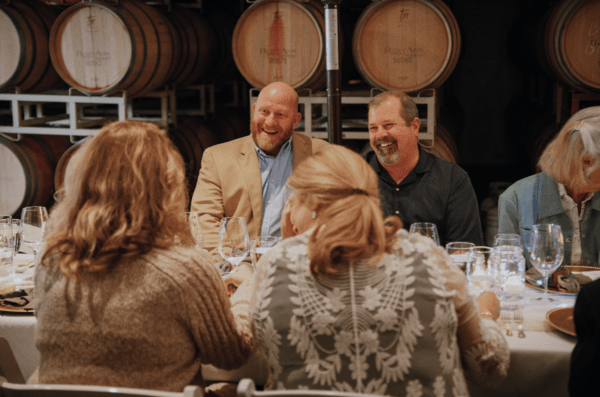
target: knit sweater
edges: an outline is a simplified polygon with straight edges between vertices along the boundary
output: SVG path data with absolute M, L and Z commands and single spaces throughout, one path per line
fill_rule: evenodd
M 247 293 L 238 294 L 230 301 L 219 273 L 206 254 L 187 248 L 178 247 L 167 250 L 156 249 L 136 259 L 123 259 L 108 272 L 83 273 L 79 280 L 66 278 L 59 270 L 57 260 L 47 266 L 36 266 L 35 284 L 36 346 L 41 354 L 38 378 L 39 383 L 101 385 L 179 391 L 189 384 L 204 385 L 200 369 L 202 364 L 211 364 L 219 368 L 232 369 L 244 364 L 255 347 L 249 322 Z M 244 292 L 247 286 L 241 285 L 240 290 Z

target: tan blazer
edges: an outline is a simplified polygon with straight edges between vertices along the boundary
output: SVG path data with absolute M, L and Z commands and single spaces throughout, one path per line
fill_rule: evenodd
M 225 217 L 237 216 L 245 218 L 250 238 L 254 238 L 260 235 L 262 216 L 262 186 L 259 162 L 251 135 L 210 147 L 204 151 L 198 181 L 191 201 L 191 211 L 200 212 L 204 238 L 204 247 L 217 260 L 223 260 L 217 250 L 220 220 Z M 321 148 L 329 144 L 321 139 L 312 139 L 301 133 L 294 132 L 292 137 L 294 160 L 294 170 L 300 162 Z

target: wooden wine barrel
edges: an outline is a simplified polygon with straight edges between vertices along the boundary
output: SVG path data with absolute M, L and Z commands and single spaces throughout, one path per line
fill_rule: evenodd
M 31 137 L 22 137 L 20 141 L 14 142 L 0 136 L 0 180 L 2 184 L 0 191 L 0 213 L 11 214 L 16 217 L 20 217 L 21 209 L 27 206 L 46 206 L 52 195 L 54 170 L 50 159 L 44 147 L 37 141 Z
M 86 138 L 81 140 L 75 144 L 70 146 L 63 154 L 60 158 L 55 168 L 54 181 L 55 191 L 61 190 L 64 186 L 65 177 L 68 165 L 70 161 L 73 156 L 82 146 L 89 138 Z
M 250 121 L 248 116 L 244 117 L 241 112 L 236 111 L 230 108 L 221 107 L 216 110 L 215 117 L 209 121 L 211 128 L 224 142 L 233 140 L 250 134 Z
M 244 12 L 236 24 L 232 39 L 233 57 L 240 72 L 247 81 L 255 87 L 262 88 L 272 82 L 279 81 L 287 83 L 296 89 L 309 88 L 314 91 L 323 88 L 326 82 L 325 63 L 325 28 L 323 4 L 319 1 L 299 2 L 292 0 L 263 0 L 255 3 Z
M 461 37 L 455 17 L 446 5 L 440 0 L 386 0 L 371 3 L 361 14 L 355 27 L 353 39 L 353 55 L 358 70 L 365 80 L 373 87 L 385 90 L 397 90 L 409 93 L 415 93 L 427 88 L 438 88 L 451 74 L 457 63 L 461 46 Z
M 438 122 L 436 125 L 434 136 L 434 144 L 432 148 L 424 147 L 424 150 L 428 152 L 446 160 L 453 163 L 457 163 L 458 159 L 458 150 L 453 138 L 448 129 L 442 124 Z
M 125 91 L 131 96 L 143 95 L 154 91 L 168 80 L 173 58 L 173 41 L 166 17 L 153 8 L 137 0 L 122 0 L 116 5 L 112 6 L 96 1 L 82 2 L 69 7 L 57 19 L 50 33 L 50 52 L 53 64 L 60 75 L 69 85 L 89 94 L 105 94 L 120 90 Z
M 48 48 L 48 42 L 51 28 L 59 13 L 57 8 L 43 3 L 37 0 L 20 0 L 11 2 L 7 5 L 0 5 L 0 25 L 1 29 L 0 50 L 0 91 L 6 91 L 18 87 L 22 93 L 31 93 L 40 92 L 54 88 L 61 84 L 62 80 L 54 68 L 51 61 Z
M 191 117 L 179 117 L 176 129 L 170 131 L 170 138 L 179 150 L 186 164 L 186 171 L 189 187 L 193 189 L 200 169 L 203 152 L 209 147 L 222 142 L 206 121 Z
M 216 61 L 217 54 L 220 52 L 217 46 L 217 36 L 212 26 L 203 16 L 198 13 L 175 4 L 171 4 L 171 11 L 164 14 L 169 19 L 174 27 L 175 33 L 180 39 L 181 58 L 170 80 L 177 86 L 184 86 L 198 82 L 201 78 L 206 76 L 212 69 Z M 229 42 L 226 47 L 229 48 L 231 43 Z
M 557 78 L 569 86 L 580 88 L 587 91 L 600 91 L 600 0 L 564 0 L 554 6 L 547 19 L 544 31 L 543 42 L 540 46 L 545 49 L 545 60 Z

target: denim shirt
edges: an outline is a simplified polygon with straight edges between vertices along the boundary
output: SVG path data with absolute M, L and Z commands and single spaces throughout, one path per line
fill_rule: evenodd
M 513 233 L 522 235 L 525 246 L 528 247 L 533 224 L 544 224 L 553 223 L 561 226 L 564 239 L 564 257 L 563 264 L 569 265 L 571 257 L 571 248 L 573 233 L 573 226 L 570 218 L 562 206 L 557 183 L 544 172 L 519 180 L 508 188 L 499 198 L 499 218 L 498 233 Z M 581 265 L 586 266 L 600 267 L 599 259 L 600 251 L 600 194 L 595 194 L 590 201 L 581 223 Z
M 284 144 L 276 157 L 268 155 L 255 145 L 260 167 L 262 187 L 262 209 L 261 236 L 281 236 L 281 213 L 285 205 L 287 198 L 287 190 L 285 185 L 293 170 L 293 154 L 292 137 Z

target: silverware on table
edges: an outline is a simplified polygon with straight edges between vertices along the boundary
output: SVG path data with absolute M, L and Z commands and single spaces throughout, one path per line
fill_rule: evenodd
M 507 336 L 511 336 L 513 335 L 511 330 L 510 328 L 511 316 L 509 312 L 503 311 L 502 310 L 500 320 L 504 323 L 506 330 L 506 334 Z

